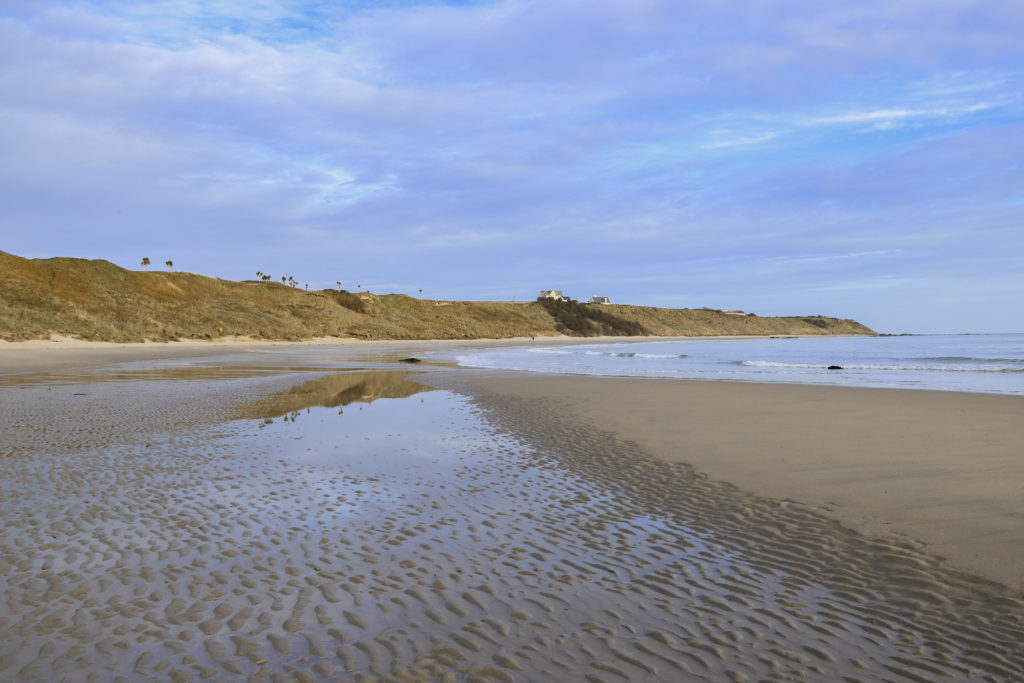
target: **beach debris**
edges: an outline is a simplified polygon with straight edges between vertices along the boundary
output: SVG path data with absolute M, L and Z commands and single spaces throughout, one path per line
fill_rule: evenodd
M 838 365 L 831 365 L 826 369 L 831 370 L 842 370 L 843 368 L 842 366 Z
M 399 360 L 399 362 L 406 363 L 416 363 L 423 362 L 419 359 L 414 357 L 407 357 L 409 358 L 404 358 Z

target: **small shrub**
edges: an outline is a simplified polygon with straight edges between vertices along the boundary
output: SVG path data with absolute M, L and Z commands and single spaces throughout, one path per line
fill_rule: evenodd
M 586 337 L 601 336 L 640 336 L 645 334 L 645 330 L 640 323 L 622 319 L 598 307 L 581 304 L 577 301 L 567 300 L 560 301 L 542 297 L 537 300 L 556 321 L 556 329 L 563 334 Z
M 348 309 L 361 314 L 366 313 L 367 309 L 365 301 L 357 295 L 345 290 L 336 291 L 334 290 L 322 290 L 322 292 L 333 300 L 338 304 Z

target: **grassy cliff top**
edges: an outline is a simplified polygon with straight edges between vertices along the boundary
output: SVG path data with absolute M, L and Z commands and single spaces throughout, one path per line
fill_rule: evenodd
M 26 259 L 0 251 L 0 339 L 15 341 L 69 335 L 83 339 L 121 342 L 156 341 L 236 335 L 272 340 L 296 340 L 327 336 L 367 339 L 447 339 L 614 335 L 691 336 L 726 335 L 871 335 L 875 332 L 855 321 L 819 316 L 763 317 L 703 309 L 668 309 L 621 305 L 591 305 L 572 302 L 484 302 L 423 300 L 400 294 L 379 295 L 331 290 L 307 291 L 277 282 L 229 281 L 185 272 L 129 271 L 108 261 L 70 258 Z

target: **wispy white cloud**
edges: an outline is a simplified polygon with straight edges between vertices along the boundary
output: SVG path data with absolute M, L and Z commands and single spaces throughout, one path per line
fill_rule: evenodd
M 500 232 L 469 229 L 465 229 L 451 233 L 440 233 L 428 232 L 422 236 L 420 243 L 427 247 L 437 249 L 459 249 L 474 248 L 486 245 L 492 245 L 502 242 L 506 242 L 510 236 L 504 232 Z
M 828 115 L 805 118 L 799 122 L 803 125 L 817 126 L 822 125 L 857 124 L 871 123 L 877 125 L 893 124 L 899 122 L 917 119 L 932 119 L 939 118 L 943 119 L 958 118 L 978 112 L 990 109 L 994 106 L 986 101 L 953 107 L 915 108 L 887 108 L 867 110 L 855 110 Z
M 895 249 L 888 250 L 875 250 L 846 253 L 817 254 L 790 256 L 780 256 L 770 259 L 777 262 L 792 263 L 821 263 L 854 259 L 859 259 L 867 257 L 887 256 L 900 253 L 901 250 Z
M 703 148 L 708 149 L 718 149 L 736 147 L 744 147 L 750 145 L 754 145 L 774 139 L 780 134 L 773 131 L 768 131 L 756 134 L 740 135 L 733 135 L 726 131 L 712 131 L 709 136 L 713 139 L 708 142 L 704 143 Z

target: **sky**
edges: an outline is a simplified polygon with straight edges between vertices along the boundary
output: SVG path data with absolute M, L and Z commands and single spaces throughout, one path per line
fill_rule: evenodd
M 304 285 L 405 293 L 434 299 L 529 300 L 548 287 L 583 300 L 595 294 L 638 305 L 740 309 L 762 315 L 826 315 L 856 319 L 881 332 L 1024 332 L 1024 3 L 1017 0 L 552 0 L 442 1 L 126 0 L 0 0 L 0 249 L 21 256 L 102 258 L 136 270 L 145 256 L 155 265 L 231 279 L 291 276 Z

